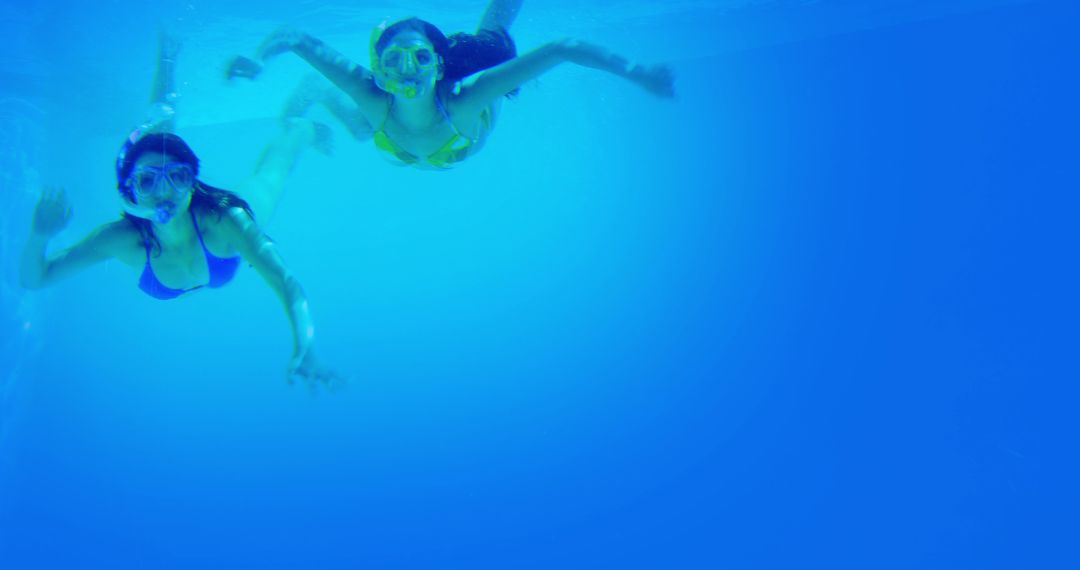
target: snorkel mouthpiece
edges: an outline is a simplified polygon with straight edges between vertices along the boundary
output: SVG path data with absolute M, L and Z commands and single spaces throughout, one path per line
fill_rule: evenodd
M 154 211 L 154 220 L 163 225 L 166 224 L 175 216 L 177 208 L 176 204 L 172 202 L 167 202 L 158 205 Z
M 163 202 L 153 206 L 137 204 L 125 199 L 123 201 L 123 210 L 127 213 L 136 217 L 156 222 L 163 225 L 166 224 L 174 218 L 180 208 L 176 201 L 170 200 Z
M 391 80 L 387 81 L 388 91 L 393 94 L 402 96 L 409 99 L 415 98 L 419 95 L 420 91 L 417 86 L 418 82 L 414 80 L 404 81 Z
M 380 71 L 376 73 L 376 83 L 379 88 L 389 93 L 411 99 L 415 98 L 425 91 L 421 82 L 413 79 L 403 80 L 396 79 Z

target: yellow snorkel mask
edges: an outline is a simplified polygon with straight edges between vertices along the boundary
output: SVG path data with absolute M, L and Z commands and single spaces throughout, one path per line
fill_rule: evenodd
M 377 42 L 388 26 L 385 21 L 373 30 L 370 42 L 371 67 L 377 86 L 387 92 L 408 98 L 415 98 L 433 87 L 441 76 L 441 59 L 429 42 L 420 40 L 404 45 L 395 44 L 386 46 L 380 54 L 376 49 Z

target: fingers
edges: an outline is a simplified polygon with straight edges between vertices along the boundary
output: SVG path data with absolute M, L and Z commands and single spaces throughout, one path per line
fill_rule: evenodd
M 67 226 L 73 214 L 73 210 L 67 197 L 66 191 L 61 187 L 43 187 L 39 200 L 34 209 L 32 220 L 32 229 L 35 233 L 48 238 L 57 234 Z
M 674 87 L 675 75 L 672 68 L 666 65 L 656 66 L 653 71 L 655 92 L 659 95 L 665 97 L 675 97 L 675 92 Z
M 328 392 L 333 393 L 339 392 L 347 386 L 348 382 L 347 378 L 338 374 L 331 372 L 329 372 L 324 374 L 321 380 Z
M 61 187 L 55 187 L 47 186 L 42 188 L 42 193 L 38 203 L 38 208 L 54 208 L 59 209 L 65 212 L 70 212 L 70 203 L 67 197 L 66 191 Z
M 60 214 L 60 227 L 66 227 L 72 216 L 73 210 L 65 191 L 61 190 L 56 201 L 56 206 Z
M 298 378 L 305 385 L 310 393 L 314 396 L 319 392 L 320 388 L 329 393 L 335 393 L 344 388 L 347 384 L 346 378 L 332 371 L 323 369 L 309 370 L 299 368 L 288 372 L 287 382 L 291 386 L 295 385 Z
M 44 188 L 43 195 L 48 197 L 49 201 L 55 202 L 66 201 L 66 190 L 62 187 L 51 186 Z

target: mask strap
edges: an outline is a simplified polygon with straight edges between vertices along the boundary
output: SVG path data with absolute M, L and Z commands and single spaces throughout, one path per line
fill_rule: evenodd
M 372 72 L 376 74 L 381 66 L 376 49 L 376 45 L 384 32 L 389 27 L 388 21 L 384 19 L 380 24 L 373 29 L 370 39 L 369 46 L 369 50 Z

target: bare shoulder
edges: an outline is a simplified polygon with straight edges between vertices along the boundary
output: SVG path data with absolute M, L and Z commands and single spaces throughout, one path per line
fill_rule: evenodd
M 262 234 L 259 226 L 251 214 L 239 207 L 232 207 L 227 210 L 217 213 L 208 213 L 204 215 L 214 232 L 235 249 L 241 249 L 243 244 L 250 241 L 253 237 Z
M 483 112 L 498 102 L 498 98 L 487 98 L 475 91 L 474 86 L 481 73 L 464 80 L 459 91 L 449 93 L 444 99 L 447 111 L 459 128 L 463 125 L 472 125 L 479 120 Z
M 127 220 L 122 218 L 102 225 L 95 229 L 87 238 L 99 247 L 108 248 L 116 250 L 133 247 L 142 249 L 143 239 L 137 228 Z
M 241 208 L 233 207 L 223 214 L 219 222 L 220 235 L 228 242 L 229 246 L 249 262 L 259 267 L 260 260 L 264 260 L 273 250 L 273 244 L 264 233 L 258 223 L 248 212 Z
M 132 265 L 139 264 L 143 262 L 145 256 L 143 239 L 137 228 L 130 222 L 122 218 L 115 221 L 104 224 L 95 229 L 83 240 L 82 245 L 92 251 L 96 256 L 104 258 L 111 257 Z
M 350 89 L 345 92 L 357 103 L 361 111 L 370 121 L 372 115 L 381 115 L 389 106 L 393 97 L 379 87 L 373 73 L 365 68 L 358 66 L 353 75 L 354 78 Z
M 240 207 L 232 207 L 225 210 L 212 209 L 208 210 L 201 209 L 196 211 L 196 218 L 204 243 L 215 255 L 224 256 L 231 256 L 244 249 L 244 243 L 247 239 L 248 226 L 254 224 L 252 217 Z
M 251 216 L 240 207 L 232 207 L 223 210 L 219 209 L 199 209 L 194 212 L 200 229 L 204 234 L 221 233 L 225 233 L 242 226 L 245 220 L 251 220 Z
M 222 218 L 223 222 L 232 229 L 244 231 L 252 227 L 259 227 L 252 215 L 242 208 L 238 207 L 230 207 Z

